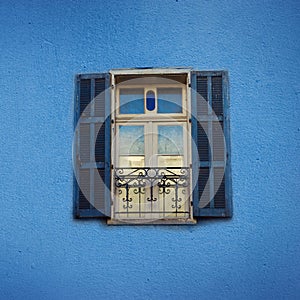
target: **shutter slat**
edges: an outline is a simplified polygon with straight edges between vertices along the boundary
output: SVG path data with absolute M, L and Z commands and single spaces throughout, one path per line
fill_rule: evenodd
M 97 116 L 104 117 L 105 115 L 105 92 L 104 94 L 105 88 L 105 79 L 103 78 L 99 79 L 96 79 L 95 82 L 95 96 L 94 94 L 95 100 L 95 116 Z
M 223 161 L 224 159 L 224 137 L 223 126 L 223 122 L 219 121 L 220 122 L 214 122 L 212 123 L 213 143 L 213 160 L 216 161 Z
M 90 124 L 80 124 L 80 150 L 79 155 L 81 163 L 90 162 Z
M 222 76 L 213 76 L 212 79 L 212 108 L 217 116 L 219 116 L 223 115 L 223 106 L 222 87 Z
M 82 209 L 89 209 L 90 207 L 90 202 L 86 199 L 89 198 L 90 192 L 90 173 L 88 169 L 81 169 L 80 172 L 80 181 L 79 200 L 79 208 Z
M 222 168 L 214 168 L 214 189 L 215 193 L 214 200 L 214 207 L 217 208 L 225 208 L 225 188 L 224 173 L 224 169 Z
M 209 198 L 209 188 L 205 189 L 209 176 L 209 168 L 200 168 L 199 172 L 199 176 L 198 180 L 199 188 L 198 193 L 199 191 L 199 199 L 200 207 L 203 208 L 208 208 L 210 207 Z
M 80 115 L 84 112 L 86 116 L 90 116 L 90 110 L 89 106 L 87 109 L 87 107 L 91 100 L 91 90 L 90 88 L 91 84 L 91 80 L 89 79 L 84 79 L 80 81 Z
M 95 161 L 98 162 L 104 162 L 105 160 L 105 123 L 101 123 L 97 125 L 99 126 L 95 126 L 95 134 L 98 132 L 96 140 L 95 149 Z
M 198 152 L 200 161 L 209 161 L 209 143 L 208 138 L 206 133 L 208 129 L 208 125 L 207 122 L 201 122 L 201 124 L 200 126 L 200 122 L 197 122 L 198 127 L 197 128 L 198 135 L 197 136 L 197 140 Z
M 105 196 L 105 170 L 103 169 L 95 169 L 95 177 L 94 175 L 95 185 L 94 183 L 95 189 L 94 193 L 95 195 L 94 204 L 95 208 L 101 211 L 105 211 L 105 203 L 103 200 Z
M 208 99 L 207 80 L 208 82 L 207 77 L 198 76 L 197 79 L 197 90 L 196 88 L 197 94 L 197 110 L 199 115 L 206 115 L 208 112 Z M 199 99 L 202 98 L 202 101 Z

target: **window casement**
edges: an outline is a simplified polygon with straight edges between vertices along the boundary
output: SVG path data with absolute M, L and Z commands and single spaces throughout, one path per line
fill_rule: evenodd
M 90 218 L 95 217 L 106 218 L 109 224 L 194 224 L 199 217 L 232 217 L 230 150 L 228 76 L 227 71 L 199 71 L 183 68 L 170 68 L 160 69 L 148 68 L 146 69 L 121 69 L 99 74 L 81 74 L 76 76 L 74 127 L 75 131 L 73 149 L 74 175 L 74 210 L 76 218 Z

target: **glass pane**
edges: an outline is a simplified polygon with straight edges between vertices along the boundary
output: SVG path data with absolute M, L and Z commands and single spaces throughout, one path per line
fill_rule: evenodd
M 180 88 L 159 88 L 158 90 L 157 88 L 158 98 L 158 108 L 157 112 L 160 113 L 182 113 L 182 89 Z
M 120 114 L 143 114 L 144 112 L 144 90 L 142 89 L 120 89 Z
M 146 104 L 147 110 L 152 111 L 155 109 L 155 93 L 152 91 L 148 91 L 146 95 Z
M 120 156 L 119 159 L 119 166 L 117 167 L 144 167 L 144 156 Z
M 119 154 L 122 155 L 144 155 L 144 126 L 128 126 L 120 125 L 119 128 L 119 142 L 117 146 L 119 147 Z
M 159 156 L 158 157 L 158 166 L 161 167 L 183 167 L 183 158 L 184 157 L 175 155 L 171 156 L 163 155 Z
M 183 154 L 183 128 L 182 126 L 178 126 L 174 125 L 176 126 L 158 126 L 158 154 L 168 154 L 179 155 Z

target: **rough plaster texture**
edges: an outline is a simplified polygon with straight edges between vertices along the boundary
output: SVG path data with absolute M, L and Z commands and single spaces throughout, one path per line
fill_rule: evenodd
M 299 283 L 299 192 L 299 51 L 299 1 L 293 1 L 129 1 L 13 1 L 2 0 L 0 5 L 1 27 L 1 59 L 0 194 L 1 205 L 0 216 L 0 299 L 271 299 L 296 299 L 300 292 Z M 232 154 L 234 217 L 230 220 L 206 220 L 195 226 L 174 226 L 110 227 L 98 221 L 75 221 L 72 217 L 72 169 L 71 164 L 73 81 L 75 73 L 107 71 L 111 68 L 132 67 L 137 66 L 192 66 L 198 69 L 228 69 L 230 73 L 232 136 Z

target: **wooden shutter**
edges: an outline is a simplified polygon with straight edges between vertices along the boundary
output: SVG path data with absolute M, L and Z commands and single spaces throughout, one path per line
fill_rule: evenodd
M 192 122 L 192 133 L 194 142 L 193 151 L 193 166 L 197 166 L 193 171 L 193 177 L 195 181 L 195 188 L 193 192 L 193 213 L 195 217 L 232 217 L 232 211 L 231 173 L 230 160 L 230 143 L 229 110 L 228 77 L 227 72 L 222 71 L 218 72 L 212 71 L 196 71 L 192 73 L 192 111 L 193 115 Z
M 77 218 L 88 217 L 105 217 L 110 216 L 110 95 L 109 91 L 110 79 L 108 74 L 86 74 L 76 76 L 75 108 L 74 121 L 75 132 L 73 149 L 74 175 L 74 205 L 75 215 Z

